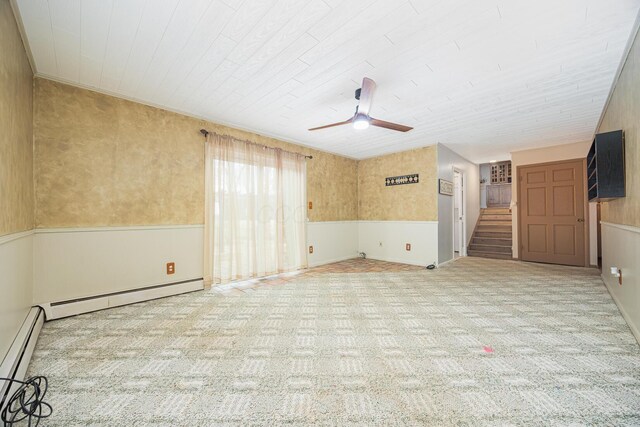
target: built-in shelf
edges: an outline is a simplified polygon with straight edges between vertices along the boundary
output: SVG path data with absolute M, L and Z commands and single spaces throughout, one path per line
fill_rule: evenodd
M 624 146 L 624 134 L 622 130 L 598 134 L 595 137 L 587 157 L 587 177 L 588 197 L 589 201 L 606 201 L 625 196 Z
M 490 178 L 490 184 L 498 184 L 511 183 L 512 177 L 512 167 L 510 161 L 506 161 L 491 165 Z

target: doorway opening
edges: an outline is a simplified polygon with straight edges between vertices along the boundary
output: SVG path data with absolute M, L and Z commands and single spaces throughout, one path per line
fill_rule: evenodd
M 454 259 L 461 256 L 467 256 L 466 240 L 465 211 L 466 210 L 464 200 L 464 173 L 454 168 L 453 173 L 454 188 L 453 203 L 453 257 Z

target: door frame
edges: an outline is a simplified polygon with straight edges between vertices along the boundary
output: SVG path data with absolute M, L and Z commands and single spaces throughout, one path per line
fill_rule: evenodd
M 520 175 L 520 169 L 525 167 L 536 166 L 546 166 L 581 161 L 583 165 L 583 169 L 582 173 L 585 174 L 587 166 L 587 159 L 586 158 L 578 158 L 547 162 L 534 163 L 530 164 L 516 165 L 516 176 L 515 176 L 517 200 L 517 232 L 519 249 L 518 247 L 518 260 L 522 262 L 522 223 L 521 219 L 522 213 L 520 207 L 521 196 Z M 583 183 L 584 190 L 583 193 L 583 208 L 585 223 L 584 229 L 585 249 L 584 254 L 583 267 L 590 267 L 589 221 L 588 190 L 588 181 L 584 175 Z
M 455 184 L 455 175 L 456 173 L 460 175 L 460 186 L 462 206 L 461 213 L 462 220 L 460 220 L 461 224 L 460 236 L 461 242 L 459 256 L 463 257 L 467 257 L 466 220 L 466 213 L 465 190 L 464 192 L 465 184 L 465 175 L 463 170 L 453 167 L 454 183 Z M 455 229 L 456 225 L 455 212 L 456 203 L 455 200 L 456 194 L 455 185 L 454 186 L 454 193 L 452 203 L 452 209 L 451 213 L 452 219 L 452 255 L 451 259 L 455 259 Z

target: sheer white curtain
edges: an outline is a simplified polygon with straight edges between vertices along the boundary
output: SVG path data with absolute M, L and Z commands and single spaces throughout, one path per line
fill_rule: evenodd
M 222 283 L 234 280 L 267 275 L 306 267 L 306 162 L 304 156 L 258 145 L 226 136 L 210 134 L 207 139 L 205 165 L 205 284 Z

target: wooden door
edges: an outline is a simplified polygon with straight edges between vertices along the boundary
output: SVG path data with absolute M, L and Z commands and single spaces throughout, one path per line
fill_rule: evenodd
M 582 266 L 586 264 L 585 251 L 585 209 L 583 159 L 549 164 L 518 167 L 519 204 L 520 259 L 527 261 Z

